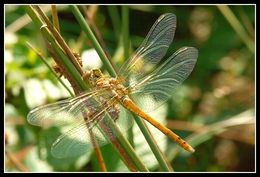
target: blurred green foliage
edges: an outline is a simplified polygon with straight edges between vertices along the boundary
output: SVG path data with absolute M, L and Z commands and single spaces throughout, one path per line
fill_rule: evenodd
M 193 46 L 199 50 L 199 57 L 196 65 L 192 73 L 165 106 L 169 111 L 162 117 L 167 117 L 168 127 L 183 137 L 187 137 L 188 141 L 195 146 L 196 152 L 192 154 L 179 152 L 175 143 L 168 140 L 166 144 L 161 147 L 172 164 L 175 171 L 255 171 L 255 117 L 254 113 L 255 101 L 255 53 L 249 50 L 239 35 L 220 11 L 217 6 L 181 6 L 177 5 L 159 6 L 143 6 L 131 5 L 129 9 L 129 33 L 132 51 L 139 46 L 154 22 L 161 14 L 169 12 L 177 15 L 177 27 L 174 39 L 165 59 L 182 46 Z M 26 45 L 27 41 L 37 47 L 45 56 L 49 57 L 40 32 L 30 21 L 24 10 L 24 6 L 6 5 L 5 10 L 5 171 L 100 171 L 94 153 L 90 152 L 79 158 L 71 158 L 64 160 L 56 159 L 50 155 L 50 147 L 61 131 L 54 129 L 45 130 L 28 124 L 26 117 L 29 111 L 35 106 L 50 103 L 69 96 L 67 92 L 52 75 L 48 69 L 33 51 Z M 119 68 L 124 61 L 122 43 L 120 39 L 121 15 L 121 6 L 113 6 L 116 14 L 112 14 L 107 5 L 87 7 L 94 16 L 93 20 L 112 58 L 113 63 Z M 58 11 L 61 33 L 71 48 L 80 53 L 92 48 L 89 42 L 81 32 L 80 28 L 67 6 L 58 6 Z M 245 30 L 249 40 L 255 44 L 255 5 L 237 5 L 235 6 L 228 6 Z M 114 150 L 109 144 L 101 148 L 109 171 L 128 171 Z M 147 146 L 147 151 L 140 153 L 141 158 L 154 158 Z M 151 171 L 160 171 L 156 162 L 147 165 Z M 42 6 L 50 16 L 51 6 Z M 47 58 L 49 62 L 53 62 L 51 58 Z M 141 150 L 146 142 L 142 142 Z M 159 144 L 161 138 L 156 138 Z M 92 60 L 91 56 L 86 60 Z

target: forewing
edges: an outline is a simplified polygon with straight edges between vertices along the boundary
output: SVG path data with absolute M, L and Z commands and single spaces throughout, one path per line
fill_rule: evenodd
M 144 78 L 141 82 L 135 84 L 132 88 L 132 96 L 134 100 L 140 107 L 146 111 L 150 111 L 156 108 L 161 105 L 170 98 L 176 87 L 182 83 L 186 79 L 193 69 L 198 57 L 198 49 L 191 47 L 183 47 L 177 51 L 172 55 L 158 68 L 148 76 Z
M 160 16 L 154 24 L 150 30 L 148 34 L 141 45 L 136 51 L 130 59 L 124 64 L 120 70 L 120 74 L 122 74 L 125 80 L 125 81 L 129 82 L 128 85 L 131 85 L 132 79 L 133 78 L 138 81 L 148 74 L 153 70 L 156 65 L 166 53 L 174 37 L 176 26 L 176 15 L 169 13 Z

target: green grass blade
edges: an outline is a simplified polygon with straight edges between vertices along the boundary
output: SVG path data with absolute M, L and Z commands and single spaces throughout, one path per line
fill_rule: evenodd
M 126 61 L 129 57 L 129 45 L 130 47 L 129 42 L 129 10 L 127 6 L 123 6 L 122 9 L 122 17 L 123 15 L 122 21 L 122 25 L 123 39 L 124 53 L 124 57 Z
M 135 121 L 139 127 L 144 136 L 152 151 L 158 162 L 160 166 L 163 171 L 172 171 L 172 167 L 168 165 L 168 164 L 161 151 L 156 143 L 154 139 L 150 133 L 147 127 L 141 118 L 134 114 L 132 114 L 135 120 Z
M 115 36 L 117 40 L 121 40 L 120 39 L 121 24 L 118 11 L 116 6 L 108 6 L 108 10 L 112 23 L 114 31 Z
M 220 5 L 218 6 L 217 6 L 220 11 L 224 16 L 241 39 L 246 45 L 249 50 L 250 50 L 253 54 L 255 50 L 254 47 L 254 42 L 247 33 L 246 31 L 238 20 L 235 16 L 234 14 L 228 6 L 224 5 Z
M 89 38 L 98 54 L 108 72 L 112 77 L 116 77 L 117 75 L 109 61 L 105 54 L 105 53 L 102 49 L 101 45 L 98 42 L 95 36 L 91 30 L 89 26 L 86 22 L 84 18 L 79 10 L 76 5 L 72 5 L 70 6 L 71 10 L 79 23 L 82 29 L 86 34 L 88 38 Z
M 52 66 L 49 65 L 49 64 L 42 54 L 38 51 L 28 42 L 27 41 L 27 45 L 38 55 L 48 68 L 51 72 L 58 80 L 63 86 L 70 94 L 71 96 L 75 96 L 74 95 L 64 82 L 61 80 L 61 76 L 60 78 L 53 69 Z

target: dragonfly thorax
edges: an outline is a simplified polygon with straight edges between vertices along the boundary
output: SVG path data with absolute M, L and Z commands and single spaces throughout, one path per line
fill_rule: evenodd
M 121 99 L 124 96 L 128 94 L 128 90 L 121 84 L 120 83 L 117 79 L 113 78 L 103 77 L 99 79 L 98 79 L 96 83 L 96 87 L 99 89 L 109 89 L 117 99 Z
M 95 86 L 97 81 L 101 78 L 104 77 L 101 71 L 99 70 L 101 69 L 94 69 L 86 71 L 85 72 L 83 76 L 83 79 L 88 81 L 92 86 Z
M 106 89 L 110 90 L 117 99 L 121 99 L 124 96 L 128 94 L 128 92 L 127 88 L 124 87 L 119 80 L 120 79 L 113 78 L 103 75 L 100 69 L 93 69 L 89 71 L 86 71 L 83 77 L 89 81 L 92 86 L 98 89 Z

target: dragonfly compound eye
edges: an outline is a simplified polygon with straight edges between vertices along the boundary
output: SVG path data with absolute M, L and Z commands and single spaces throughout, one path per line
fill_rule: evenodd
M 103 77 L 102 76 L 102 74 L 100 70 L 98 69 L 93 69 L 92 72 L 93 72 L 93 76 L 97 78 Z

